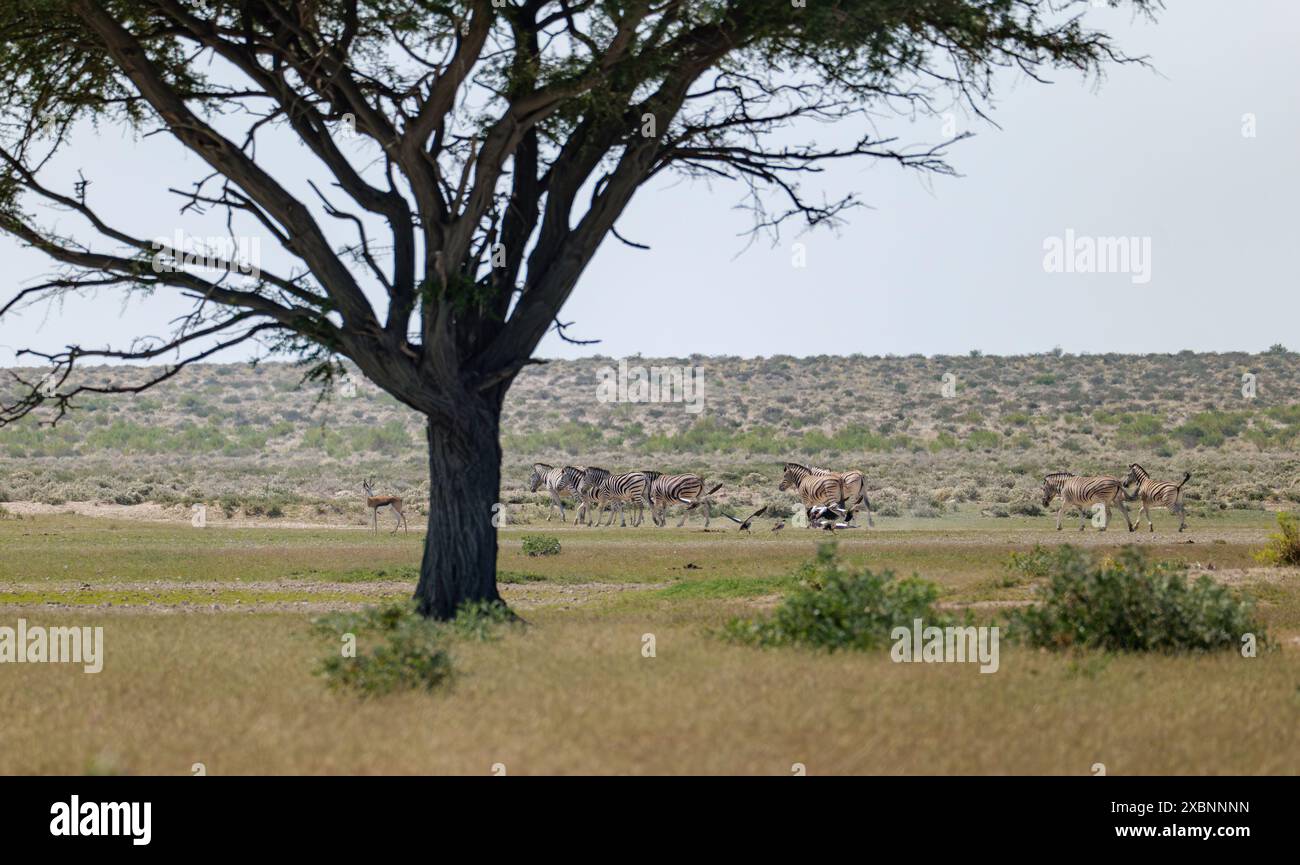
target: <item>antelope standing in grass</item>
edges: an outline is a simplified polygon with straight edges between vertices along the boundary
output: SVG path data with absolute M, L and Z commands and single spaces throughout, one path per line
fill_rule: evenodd
M 1171 482 L 1154 480 L 1141 465 L 1135 463 L 1130 465 L 1128 475 L 1123 482 L 1125 487 L 1137 482 L 1136 496 L 1142 501 L 1138 521 L 1140 525 L 1141 516 L 1145 514 L 1150 531 L 1155 532 L 1149 511 L 1152 506 L 1164 506 L 1172 513 L 1180 516 L 1179 533 L 1186 529 L 1186 507 L 1182 500 L 1182 488 L 1191 477 L 1191 473 L 1186 471 L 1183 480 L 1176 484 Z
M 367 496 L 366 502 L 367 506 L 372 512 L 372 530 L 377 533 L 377 516 L 380 509 L 386 507 L 391 507 L 398 518 L 398 522 L 391 533 L 396 533 L 399 526 L 410 532 L 403 510 L 403 498 L 396 496 L 374 496 L 373 491 L 373 479 L 368 479 L 362 483 Z

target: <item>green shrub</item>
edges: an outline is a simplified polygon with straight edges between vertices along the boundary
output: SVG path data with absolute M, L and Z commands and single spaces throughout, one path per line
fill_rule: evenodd
M 1217 447 L 1222 445 L 1226 439 L 1238 435 L 1245 427 L 1248 415 L 1243 412 L 1208 411 L 1199 413 L 1191 417 L 1183 424 L 1174 430 L 1174 434 L 1180 437 L 1184 445 L 1188 447 L 1204 446 L 1209 447 Z
M 488 641 L 500 635 L 499 625 L 517 620 L 503 603 L 465 604 L 451 622 L 437 622 L 419 614 L 413 602 L 408 601 L 367 609 L 358 613 L 340 613 L 323 617 L 312 623 L 317 633 L 335 640 L 349 634 L 355 637 L 357 650 L 354 658 L 342 655 L 340 640 L 318 669 L 332 687 L 366 696 L 379 696 L 403 690 L 432 691 L 449 682 L 454 676 L 453 660 L 448 649 L 456 640 Z
M 412 602 L 372 608 L 356 614 L 338 614 L 317 620 L 313 625 L 318 633 L 336 638 L 350 633 L 357 641 L 356 657 L 345 657 L 337 644 L 333 653 L 324 660 L 318 671 L 333 688 L 352 691 L 364 696 L 378 696 L 401 690 L 433 690 L 450 680 L 453 674 L 452 659 L 445 647 L 446 633 L 437 623 L 419 615 Z
M 1037 503 L 1032 501 L 1022 501 L 1014 503 L 1010 507 L 1010 512 L 1017 515 L 1034 516 L 1041 516 L 1044 512 L 1043 508 Z
M 522 552 L 531 557 L 558 555 L 561 551 L 560 541 L 554 536 L 535 535 L 523 536 L 522 543 Z
M 1300 565 L 1300 522 L 1294 513 L 1278 512 L 1277 517 L 1279 532 L 1270 536 L 1270 542 L 1266 547 L 1255 553 L 1256 560 L 1264 564 L 1273 565 Z
M 465 604 L 459 608 L 456 618 L 441 626 L 459 638 L 487 642 L 496 638 L 500 633 L 500 626 L 520 623 L 520 619 L 502 602 L 474 602 Z
M 833 543 L 820 545 L 816 558 L 797 572 L 799 587 L 789 594 L 770 617 L 754 619 L 733 619 L 724 626 L 721 636 L 734 642 L 765 647 L 798 646 L 828 650 L 864 650 L 889 645 L 892 628 L 900 625 L 911 627 L 915 619 L 920 618 L 928 625 L 945 626 L 951 619 L 936 611 L 934 604 L 940 592 L 935 584 L 916 578 L 896 580 L 892 572 L 874 573 L 867 569 L 857 574 L 841 567 Z
M 1096 560 L 1074 547 L 1063 546 L 1054 554 L 1040 604 L 1012 614 L 1007 635 L 1032 646 L 1048 648 L 1092 648 L 1113 651 L 1199 651 L 1237 648 L 1244 634 L 1253 633 L 1260 644 L 1265 641 L 1263 624 L 1254 618 L 1253 605 L 1205 576 L 1189 583 L 1182 563 L 1150 562 L 1138 548 L 1128 546 L 1115 558 Z

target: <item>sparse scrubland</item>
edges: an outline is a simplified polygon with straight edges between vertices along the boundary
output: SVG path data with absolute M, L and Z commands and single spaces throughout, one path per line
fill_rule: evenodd
M 885 516 L 934 517 L 956 504 L 977 503 L 990 518 L 1035 513 L 1037 488 L 1048 471 L 1122 474 L 1130 462 L 1140 462 L 1157 478 L 1193 473 L 1186 497 L 1192 519 L 1227 509 L 1289 508 L 1300 499 L 1300 355 L 1279 348 L 1262 354 L 1044 355 L 1009 357 L 691 358 L 629 361 L 647 367 L 685 363 L 704 371 L 703 412 L 686 412 L 682 403 L 610 403 L 597 400 L 601 370 L 619 361 L 599 357 L 527 368 L 510 391 L 504 414 L 503 497 L 516 520 L 544 519 L 544 496 L 527 492 L 528 467 L 534 461 L 695 472 L 726 484 L 718 500 L 740 507 L 790 504 L 775 491 L 784 459 L 865 470 L 872 502 Z M 427 483 L 424 433 L 415 414 L 361 380 L 355 394 L 318 402 L 318 391 L 298 387 L 303 370 L 289 365 L 196 365 L 165 385 L 136 396 L 89 398 L 54 430 L 26 423 L 0 429 L 0 500 L 162 505 L 177 511 L 205 502 L 213 518 L 295 518 L 335 524 L 364 521 L 360 479 L 374 474 L 382 492 L 402 495 L 420 511 Z M 125 380 L 139 371 L 101 366 L 84 371 L 90 379 Z M 1255 375 L 1255 397 L 1243 397 L 1242 375 Z M 944 375 L 955 376 L 953 398 L 943 397 Z

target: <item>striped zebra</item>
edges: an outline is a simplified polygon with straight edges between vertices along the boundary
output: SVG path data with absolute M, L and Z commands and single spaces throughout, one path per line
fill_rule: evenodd
M 779 489 L 783 491 L 795 490 L 809 519 L 810 528 L 826 511 L 831 511 L 846 521 L 849 515 L 848 494 L 844 477 L 839 473 L 817 474 L 802 465 L 787 463 Z
M 1107 524 L 1109 520 L 1109 509 L 1111 505 L 1117 506 L 1124 515 L 1130 532 L 1135 530 L 1136 526 L 1130 518 L 1126 503 L 1126 496 L 1123 485 L 1117 478 L 1105 476 L 1084 477 L 1076 476 L 1069 472 L 1057 472 L 1046 475 L 1043 485 L 1043 508 L 1048 507 L 1055 496 L 1061 496 L 1061 504 L 1057 512 L 1056 528 L 1060 532 L 1062 516 L 1066 508 L 1078 508 L 1082 517 L 1080 531 L 1085 531 L 1089 517 L 1087 507 L 1101 503 L 1105 509 Z M 1099 531 L 1105 531 L 1104 525 Z
M 534 463 L 529 481 L 530 491 L 536 493 L 543 484 L 551 498 L 551 507 L 548 511 L 548 522 L 552 519 L 556 507 L 558 506 L 562 522 L 567 522 L 564 510 L 563 496 L 567 494 L 576 500 L 579 500 L 578 485 L 586 467 L 569 466 L 557 467 L 542 463 Z
M 579 484 L 580 506 L 575 526 L 589 510 L 590 505 L 599 505 L 596 515 L 596 524 L 600 526 L 604 508 L 610 507 L 610 524 L 612 526 L 615 512 L 619 515 L 621 527 L 626 527 L 625 504 L 647 501 L 648 483 L 644 473 L 637 471 L 614 476 L 606 469 L 592 467 L 585 471 Z
M 788 477 L 793 479 L 795 483 L 778 487 L 784 492 L 787 488 L 797 489 L 798 482 L 810 475 L 839 475 L 844 481 L 846 499 L 849 510 L 845 518 L 850 522 L 857 510 L 865 510 L 869 527 L 874 527 L 870 504 L 865 487 L 865 476 L 863 472 L 856 470 L 840 472 L 813 466 L 813 467 L 787 461 L 784 466 L 783 485 Z
M 704 527 L 708 528 L 711 517 L 711 504 L 710 497 L 723 487 L 721 482 L 705 494 L 703 478 L 695 474 L 665 475 L 655 472 L 645 473 L 654 476 L 650 481 L 648 494 L 652 518 L 657 526 L 666 526 L 667 508 L 673 504 L 684 504 L 686 508 L 677 526 L 679 528 L 683 526 L 690 512 L 702 503 L 704 507 L 705 520 Z
M 1129 465 L 1129 472 L 1123 483 L 1126 489 L 1130 484 L 1137 483 L 1136 497 L 1141 500 L 1141 508 L 1138 520 L 1140 526 L 1141 515 L 1145 514 L 1151 532 L 1155 532 L 1149 511 L 1152 506 L 1168 508 L 1171 514 L 1176 514 L 1180 516 L 1179 532 L 1184 532 L 1186 525 L 1186 509 L 1182 499 L 1182 488 L 1191 477 L 1191 473 L 1186 471 L 1183 480 L 1177 484 L 1152 479 L 1147 471 L 1137 463 Z

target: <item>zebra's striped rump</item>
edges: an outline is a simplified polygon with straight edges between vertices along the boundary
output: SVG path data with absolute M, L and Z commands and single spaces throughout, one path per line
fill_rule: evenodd
M 866 511 L 868 526 L 874 526 L 869 503 L 865 489 L 865 475 L 857 470 L 838 472 L 817 467 L 810 467 L 788 461 L 784 466 L 783 478 L 779 486 L 780 491 L 794 490 L 798 495 L 807 512 L 816 507 L 832 511 L 840 518 L 850 522 L 859 507 Z M 819 479 L 832 479 L 839 482 L 838 488 L 832 483 L 823 483 Z
M 1166 481 L 1158 481 L 1150 477 L 1149 473 L 1139 464 L 1134 463 L 1129 466 L 1129 472 L 1124 481 L 1124 487 L 1136 483 L 1137 487 L 1132 498 L 1141 500 L 1141 513 L 1146 515 L 1150 532 L 1155 530 L 1150 515 L 1150 507 L 1166 507 L 1171 512 L 1180 516 L 1179 532 L 1185 531 L 1186 525 L 1186 509 L 1182 499 L 1182 488 L 1191 478 L 1191 472 L 1185 472 L 1183 480 L 1176 484 Z
M 578 490 L 582 503 L 579 508 L 579 521 L 591 505 L 599 505 L 597 516 L 598 521 L 605 508 L 610 507 L 610 524 L 612 525 L 615 509 L 619 513 L 621 525 L 626 525 L 624 507 L 628 502 L 638 504 L 647 501 L 648 483 L 645 473 L 637 471 L 614 476 L 607 470 L 595 467 L 586 469 L 578 486 Z
M 673 504 L 681 504 L 687 506 L 677 527 L 683 526 L 689 512 L 702 503 L 705 505 L 705 528 L 709 525 L 711 516 L 708 498 L 721 488 L 721 482 L 705 494 L 705 480 L 696 474 L 664 475 L 657 473 L 645 473 L 654 475 L 650 483 L 648 495 L 653 518 L 656 524 L 662 527 L 666 524 L 666 509 Z

